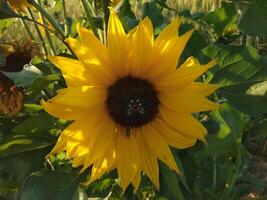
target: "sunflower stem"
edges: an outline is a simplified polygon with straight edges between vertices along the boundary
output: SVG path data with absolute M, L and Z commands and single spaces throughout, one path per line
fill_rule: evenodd
M 19 15 L 18 17 L 21 19 L 32 22 L 33 23 L 43 27 L 45 29 L 56 36 L 60 39 L 60 38 L 55 31 L 54 31 L 48 27 L 41 23 L 30 18 L 26 16 Z
M 216 159 L 216 155 L 212 157 L 213 159 L 213 189 L 215 190 L 216 189 L 217 175 L 217 170 Z
M 236 152 L 237 152 L 236 156 L 236 160 L 234 165 L 233 165 L 228 177 L 225 188 L 221 196 L 221 200 L 225 200 L 228 199 L 229 195 L 232 191 L 235 181 L 239 173 L 239 171 L 241 167 L 242 158 L 241 147 L 240 143 L 236 143 Z
M 30 29 L 27 23 L 24 19 L 21 19 L 21 21 L 25 28 L 27 33 L 31 39 L 31 40 L 35 41 L 35 39 L 31 31 L 30 30 Z
M 107 32 L 108 24 L 109 14 L 110 16 L 109 8 L 108 8 L 110 4 L 110 0 L 103 0 L 102 3 L 102 7 L 104 15 L 103 19 L 103 23 L 104 37 L 104 41 L 106 45 L 107 42 Z
M 41 6 L 33 0 L 28 0 L 28 2 L 32 4 L 43 16 L 53 27 L 59 35 L 59 39 L 64 43 L 67 48 L 73 56 L 74 57 L 76 57 L 74 53 L 67 43 L 66 44 L 65 40 L 67 37 L 64 33 L 64 32 L 60 26 L 55 19 L 46 12 L 42 7 L 43 6 Z
M 36 30 L 38 36 L 43 47 L 44 52 L 45 54 L 46 59 L 48 55 L 48 51 L 43 37 L 39 28 L 37 24 L 34 24 L 34 26 Z M 28 9 L 27 9 L 30 16 L 34 21 L 36 21 L 34 15 L 29 7 Z
M 66 9 L 66 1 L 64 0 L 62 0 L 63 9 L 64 23 L 65 35 L 69 35 L 69 30 L 68 21 Z
M 42 6 L 37 3 L 33 0 L 27 0 L 41 13 L 54 28 L 60 36 L 63 41 L 64 39 L 65 41 L 66 37 L 62 29 L 55 19 L 46 12 L 42 7 Z
M 90 11 L 90 8 L 87 1 L 85 0 L 81 0 L 82 5 L 86 15 L 89 25 L 92 30 L 97 37 L 99 38 L 99 37 L 96 26 L 95 25 L 93 18 Z
M 52 55 L 56 55 L 56 51 L 54 45 L 50 34 L 48 30 L 46 29 L 44 29 L 45 33 L 46 36 L 51 50 L 51 53 Z M 47 25 L 46 21 L 42 14 L 39 12 L 39 15 L 42 20 L 43 24 L 46 25 Z M 39 2 L 40 6 L 42 2 L 40 1 L 42 0 L 39 0 Z

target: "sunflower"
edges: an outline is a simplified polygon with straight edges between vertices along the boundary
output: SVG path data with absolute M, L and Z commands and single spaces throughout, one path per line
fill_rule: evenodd
M 31 6 L 31 4 L 26 0 L 7 0 L 10 5 L 15 11 L 23 13 L 24 12 L 26 12 L 26 8 Z
M 0 71 L 0 114 L 6 115 L 9 116 L 15 116 L 21 109 L 23 105 L 23 93 L 21 89 L 16 86 L 12 80 L 11 80 Z
M 8 45 L 0 45 L 0 53 L 4 54 L 5 55 L 5 59 L 6 61 L 4 66 L 0 66 L 2 71 L 11 72 L 18 72 L 22 70 L 23 70 L 24 65 L 29 64 L 32 59 L 36 56 L 42 57 L 41 56 L 40 49 L 36 44 L 35 46 L 34 41 L 30 40 L 20 40 L 18 41 L 13 41 Z
M 47 101 L 41 100 L 42 107 L 52 115 L 67 120 L 75 120 L 61 134 L 56 145 L 49 155 L 65 151 L 67 158 L 72 160 L 73 167 L 82 166 L 82 171 L 92 166 L 90 182 L 94 181 L 110 170 L 117 169 L 121 187 L 124 191 L 131 182 L 135 188 L 139 187 L 142 172 L 146 174 L 155 186 L 159 189 L 159 173 L 158 160 L 162 161 L 171 169 L 178 173 L 178 168 L 171 152 L 169 146 L 181 149 L 194 145 L 197 139 L 205 142 L 206 129 L 191 113 L 216 109 L 219 105 L 210 101 L 206 97 L 217 89 L 216 85 L 193 82 L 215 64 L 214 60 L 204 65 L 200 65 L 197 59 L 190 57 L 177 69 L 178 60 L 185 46 L 193 31 L 190 31 L 178 37 L 178 30 L 180 21 L 177 16 L 161 33 L 155 40 L 151 20 L 146 18 L 140 22 L 138 26 L 126 34 L 120 21 L 114 10 L 110 7 L 110 15 L 107 34 L 107 46 L 103 45 L 94 35 L 92 31 L 79 26 L 77 27 L 80 41 L 69 37 L 66 41 L 77 56 L 78 60 L 59 56 L 49 57 L 50 61 L 61 70 L 67 84 L 67 88 L 59 90 L 57 96 Z

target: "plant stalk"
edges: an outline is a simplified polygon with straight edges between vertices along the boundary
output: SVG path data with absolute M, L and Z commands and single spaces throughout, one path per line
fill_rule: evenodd
M 34 26 L 36 30 L 38 36 L 42 44 L 43 48 L 46 58 L 47 58 L 48 54 L 48 51 L 43 37 L 39 28 L 37 24 L 34 24 Z M 34 15 L 31 10 L 32 9 L 28 8 L 28 12 L 32 20 L 33 19 L 35 21 L 36 21 Z
M 27 33 L 31 39 L 31 40 L 35 41 L 35 39 L 28 25 L 24 19 L 21 19 L 21 21 L 25 28 Z
M 96 26 L 95 25 L 93 18 L 90 11 L 90 6 L 89 6 L 87 1 L 85 0 L 81 0 L 82 5 L 86 15 L 87 19 L 89 23 L 89 25 L 95 35 L 99 38 Z

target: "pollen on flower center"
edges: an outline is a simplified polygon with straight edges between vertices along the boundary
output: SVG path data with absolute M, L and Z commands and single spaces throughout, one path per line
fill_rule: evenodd
M 152 84 L 147 80 L 134 77 L 130 76 L 125 76 L 127 77 L 120 78 L 112 85 L 108 89 L 108 95 L 106 101 L 107 108 L 110 116 L 115 122 L 119 123 L 122 127 L 132 128 L 139 127 L 148 123 L 153 120 L 158 112 L 158 108 L 159 102 L 157 95 L 157 93 L 154 89 Z

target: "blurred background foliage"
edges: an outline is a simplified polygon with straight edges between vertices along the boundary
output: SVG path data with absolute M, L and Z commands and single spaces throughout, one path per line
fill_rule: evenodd
M 56 90 L 65 86 L 62 76 L 54 66 L 45 59 L 47 55 L 71 55 L 64 43 L 64 39 L 68 36 L 77 37 L 76 26 L 78 22 L 89 28 L 95 28 L 96 34 L 102 33 L 106 12 L 100 0 L 81 1 L 77 0 L 40 0 L 35 2 L 57 22 L 56 26 L 38 9 L 31 8 L 24 14 L 14 12 L 5 0 L 1 0 L 0 11 L 0 164 L 0 199 L 42 200 L 40 199 L 81 200 L 90 198 L 117 199 L 151 199 L 206 200 L 267 199 L 267 58 L 267 2 L 263 0 L 236 0 L 232 1 L 214 0 L 148 0 L 144 1 L 124 0 L 115 6 L 127 32 L 141 19 L 148 16 L 152 19 L 156 36 L 177 14 L 183 17 L 180 34 L 194 27 L 195 31 L 182 56 L 181 63 L 189 56 L 195 56 L 203 63 L 213 58 L 217 58 L 218 64 L 202 77 L 200 81 L 220 84 L 221 88 L 210 98 L 222 104 L 220 110 L 195 114 L 208 129 L 207 145 L 200 143 L 188 149 L 182 150 L 173 149 L 173 153 L 182 173 L 178 175 L 169 170 L 164 164 L 160 163 L 160 191 L 156 190 L 147 178 L 143 177 L 140 188 L 136 192 L 130 186 L 123 196 L 116 178 L 116 172 L 112 171 L 88 186 L 80 184 L 90 177 L 87 172 L 78 175 L 78 169 L 73 169 L 63 153 L 45 159 L 45 155 L 49 152 L 55 143 L 58 135 L 70 122 L 54 118 L 43 111 L 39 103 L 41 98 L 48 99 L 55 95 Z

